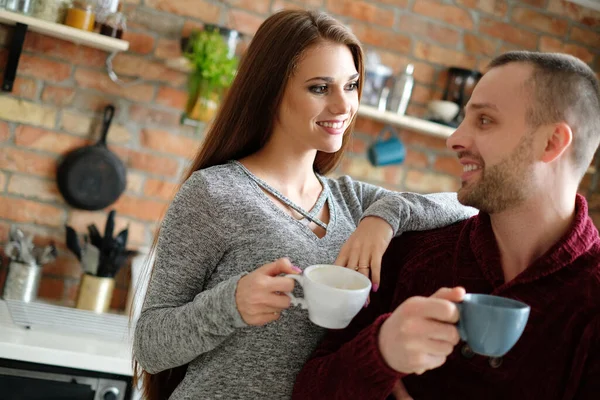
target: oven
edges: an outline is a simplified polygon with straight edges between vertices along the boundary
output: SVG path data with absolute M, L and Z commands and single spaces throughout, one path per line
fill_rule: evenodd
M 24 362 L 14 360 L 0 359 L 0 400 L 130 400 L 132 390 L 131 377 L 105 373 Z

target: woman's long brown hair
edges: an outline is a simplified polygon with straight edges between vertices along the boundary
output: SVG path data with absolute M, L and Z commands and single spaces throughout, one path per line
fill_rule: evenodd
M 271 135 L 275 119 L 288 81 L 305 51 L 310 47 L 323 42 L 331 42 L 347 45 L 353 56 L 355 66 L 359 74 L 358 93 L 360 99 L 364 74 L 363 52 L 359 41 L 346 27 L 336 20 L 321 12 L 298 10 L 288 10 L 274 14 L 265 20 L 258 30 L 241 60 L 237 74 L 208 132 L 198 153 L 183 180 L 187 180 L 195 171 L 251 155 L 263 147 Z M 144 400 L 167 400 L 186 374 L 187 364 L 155 374 L 149 374 L 140 367 L 134 355 L 134 386 L 141 380 Z M 325 175 L 337 166 L 349 141 L 355 120 L 354 118 L 344 134 L 341 149 L 334 153 L 317 152 L 314 164 L 314 171 Z M 157 232 L 152 249 L 156 248 Z

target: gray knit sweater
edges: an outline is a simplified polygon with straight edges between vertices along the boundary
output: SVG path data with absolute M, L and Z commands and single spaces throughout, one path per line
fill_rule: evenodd
M 391 224 L 396 235 L 406 231 L 437 228 L 467 218 L 478 211 L 459 205 L 454 193 L 424 195 L 391 192 L 347 177 L 336 179 L 322 178 L 330 209 L 330 220 L 325 237 L 319 238 L 304 224 L 294 219 L 273 203 L 239 163 L 231 162 L 194 173 L 181 188 L 171 205 L 162 224 L 154 268 L 143 309 L 135 330 L 134 353 L 141 366 L 151 374 L 189 363 L 185 378 L 170 399 L 290 399 L 296 375 L 324 335 L 324 329 L 309 322 L 306 311 L 295 307 L 282 312 L 281 319 L 261 327 L 247 326 L 237 311 L 235 299 L 236 285 L 241 276 L 265 264 L 285 256 L 302 269 L 314 264 L 334 262 L 342 246 L 364 216 L 380 216 Z

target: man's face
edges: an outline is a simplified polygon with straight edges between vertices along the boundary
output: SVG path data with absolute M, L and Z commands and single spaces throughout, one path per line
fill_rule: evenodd
M 464 169 L 461 179 L 462 185 L 458 192 L 458 198 L 461 203 L 477 208 L 488 213 L 497 213 L 519 205 L 531 195 L 533 187 L 534 147 L 535 136 L 532 128 L 526 121 L 527 111 L 532 104 L 531 87 L 526 87 L 526 83 L 533 71 L 532 66 L 520 63 L 512 63 L 491 70 L 483 76 L 476 87 L 466 107 L 465 119 L 447 142 L 448 147 L 456 152 Z

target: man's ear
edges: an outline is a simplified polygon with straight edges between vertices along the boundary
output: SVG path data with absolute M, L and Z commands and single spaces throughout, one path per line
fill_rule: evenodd
M 555 160 L 562 155 L 572 142 L 573 136 L 570 126 L 564 122 L 553 124 L 553 130 L 547 138 L 545 148 L 541 160 L 547 163 L 549 163 Z

